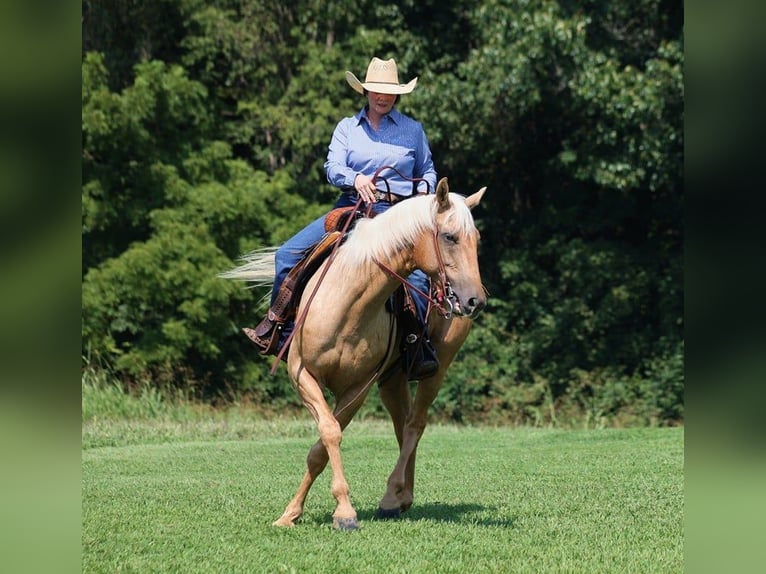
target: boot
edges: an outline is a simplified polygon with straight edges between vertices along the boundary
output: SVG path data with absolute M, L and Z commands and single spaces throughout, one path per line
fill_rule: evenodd
M 282 324 L 276 321 L 272 313 L 270 311 L 267 315 L 254 329 L 250 328 L 243 328 L 242 330 L 247 337 L 252 341 L 259 350 L 260 354 L 267 355 L 276 355 L 279 350 L 280 337 L 282 328 Z
M 408 376 L 408 380 L 421 380 L 434 375 L 438 370 L 439 364 L 436 352 L 429 339 L 425 337 L 420 337 L 413 333 L 409 333 L 405 338 L 405 347 L 403 355 L 404 362 L 403 367 Z
M 263 355 L 278 355 L 281 349 L 293 328 L 296 301 L 299 297 L 305 282 L 328 255 L 335 241 L 340 238 L 341 233 L 337 231 L 325 235 L 321 240 L 312 246 L 309 255 L 300 260 L 289 272 L 279 287 L 266 316 L 255 328 L 242 328 L 244 333 L 255 345 Z M 286 353 L 281 357 L 286 361 Z

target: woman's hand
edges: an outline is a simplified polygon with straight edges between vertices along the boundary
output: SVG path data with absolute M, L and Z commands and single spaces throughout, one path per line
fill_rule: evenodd
M 369 203 L 374 203 L 378 200 L 375 196 L 376 191 L 376 187 L 372 179 L 362 174 L 358 174 L 354 181 L 354 187 L 364 202 Z

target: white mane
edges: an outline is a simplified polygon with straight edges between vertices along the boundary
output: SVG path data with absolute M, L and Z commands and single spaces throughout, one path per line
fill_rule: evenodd
M 417 238 L 424 232 L 432 232 L 436 219 L 438 207 L 435 195 L 423 195 L 405 201 L 370 219 L 366 218 L 359 220 L 346 241 L 339 250 L 334 265 L 343 265 L 349 276 L 356 272 L 364 265 L 375 260 L 384 261 L 403 250 L 412 248 Z M 218 274 L 222 278 L 240 280 L 249 283 L 251 287 L 266 287 L 272 285 L 274 277 L 274 259 L 277 248 L 271 247 L 254 251 L 242 257 L 240 265 L 234 269 Z M 453 232 L 460 234 L 469 234 L 475 230 L 473 218 L 469 208 L 465 204 L 465 197 L 450 192 L 449 197 L 452 204 L 452 209 L 442 224 L 451 228 Z M 268 303 L 268 293 L 261 303 Z
M 412 248 L 416 240 L 425 232 L 431 232 L 435 224 L 438 208 L 436 196 L 431 194 L 419 196 L 405 201 L 370 219 L 362 219 L 357 222 L 355 228 L 351 231 L 347 240 L 338 253 L 337 263 L 346 266 L 351 271 L 375 259 L 382 261 L 404 250 Z M 450 192 L 449 197 L 452 204 L 452 209 L 445 222 L 454 226 L 456 232 L 463 234 L 471 233 L 475 228 L 470 210 L 465 204 L 465 197 Z

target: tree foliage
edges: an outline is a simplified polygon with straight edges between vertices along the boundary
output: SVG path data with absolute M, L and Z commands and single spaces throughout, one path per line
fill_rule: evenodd
M 247 346 L 237 329 L 258 319 L 257 301 L 264 294 L 215 278 L 245 251 L 279 243 L 329 207 L 337 192 L 326 183 L 322 167 L 332 131 L 339 118 L 354 113 L 364 102 L 344 83 L 345 69 L 362 75 L 371 56 L 396 57 L 402 81 L 419 76 L 418 88 L 399 105 L 426 126 L 439 175 L 450 177 L 451 188 L 469 193 L 486 184 L 490 190 L 476 216 L 482 232 L 481 267 L 491 298 L 435 404 L 439 415 L 459 420 L 487 418 L 544 424 L 563 416 L 587 418 L 591 423 L 673 423 L 683 419 L 683 284 L 682 280 L 683 140 L 683 8 L 676 1 L 456 0 L 397 3 L 300 0 L 290 4 L 251 0 L 101 1 L 83 1 L 82 116 L 83 352 L 108 364 L 120 377 L 192 387 L 204 395 L 249 393 L 263 401 L 294 402 L 284 376 L 268 377 L 268 363 Z

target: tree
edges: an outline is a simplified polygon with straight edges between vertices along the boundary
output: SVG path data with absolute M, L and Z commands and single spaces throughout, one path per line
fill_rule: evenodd
M 363 72 L 372 55 L 396 58 L 403 78 L 420 77 L 418 88 L 398 105 L 425 125 L 439 176 L 449 176 L 452 189 L 468 193 L 486 184 L 490 190 L 476 215 L 482 234 L 481 268 L 491 302 L 449 375 L 437 407 L 443 415 L 466 421 L 476 417 L 546 422 L 558 408 L 616 420 L 669 421 L 682 417 L 683 360 L 682 216 L 683 204 L 683 6 L 671 0 L 602 3 L 561 0 L 453 0 L 397 3 L 301 0 L 288 5 L 251 0 L 159 2 L 84 2 L 83 109 L 83 326 L 85 350 L 100 353 L 126 376 L 162 376 L 182 385 L 187 372 L 209 391 L 249 388 L 264 397 L 281 397 L 278 382 L 263 375 L 263 361 L 249 353 L 235 326 L 250 323 L 258 294 L 211 279 L 247 250 L 281 242 L 331 205 L 337 192 L 326 183 L 322 166 L 335 122 L 356 112 L 364 102 L 345 83 L 343 71 Z
M 180 67 L 149 61 L 136 65 L 135 82 L 118 95 L 108 90 L 102 58 L 92 53 L 83 63 L 83 274 L 83 347 L 90 357 L 111 365 L 115 372 L 133 378 L 151 377 L 178 384 L 185 378 L 199 382 L 208 391 L 241 384 L 245 366 L 243 342 L 236 325 L 255 321 L 254 304 L 259 295 L 215 276 L 234 266 L 234 261 L 241 253 L 285 239 L 293 230 L 283 225 L 302 212 L 305 223 L 319 214 L 300 198 L 287 192 L 294 184 L 284 171 L 271 176 L 233 158 L 230 144 L 206 139 L 209 119 L 205 87 L 188 79 Z
M 675 343 L 683 338 L 681 273 L 683 58 L 678 10 L 662 17 L 658 2 L 612 4 L 606 17 L 595 3 L 569 10 L 563 3 L 543 0 L 528 2 L 486 1 L 470 14 L 473 50 L 453 71 L 439 75 L 422 87 L 419 112 L 434 138 L 434 152 L 442 171 L 466 178 L 458 187 L 487 184 L 487 206 L 479 215 L 485 251 L 481 268 L 490 291 L 493 316 L 505 318 L 507 333 L 519 361 L 515 382 L 533 386 L 543 379 L 555 399 L 565 399 L 578 372 L 609 368 L 614 375 L 645 372 L 653 358 L 680 352 Z M 638 18 L 653 13 L 652 26 L 637 26 Z M 614 26 L 622 14 L 630 27 L 620 31 Z

